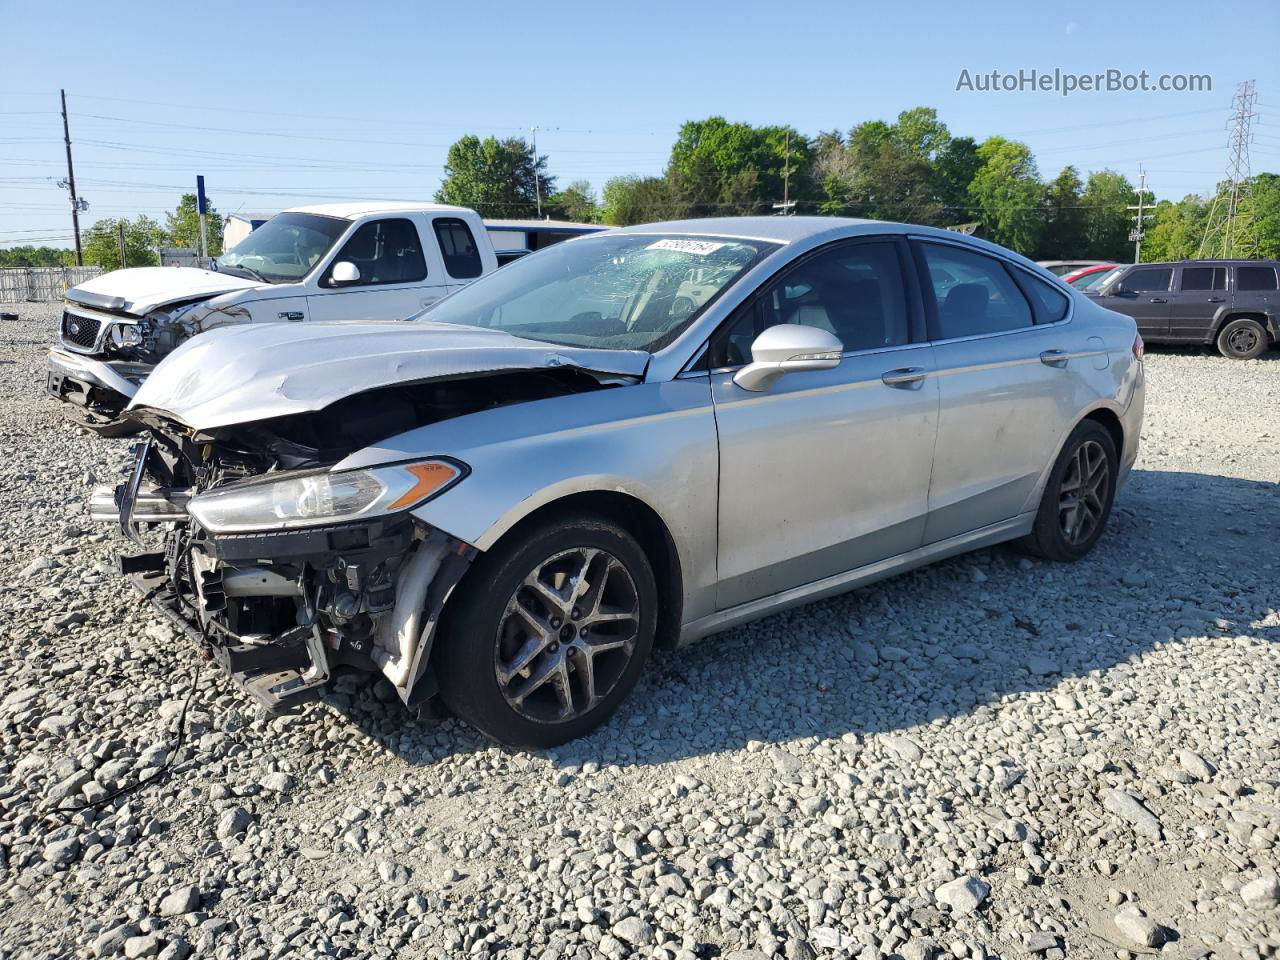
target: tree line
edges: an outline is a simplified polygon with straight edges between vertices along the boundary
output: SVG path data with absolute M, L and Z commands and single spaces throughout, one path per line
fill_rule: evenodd
M 715 117 L 683 124 L 661 174 L 617 177 L 606 182 L 598 198 L 584 180 L 557 191 L 547 156 L 536 156 L 525 139 L 464 137 L 450 148 L 438 200 L 476 208 L 484 217 L 534 217 L 540 199 L 543 216 L 620 226 L 669 219 L 776 213 L 785 197 L 796 213 L 858 217 L 973 229 L 977 234 L 1035 259 L 1089 259 L 1129 261 L 1135 248 L 1129 238 L 1138 197 L 1128 177 L 1108 169 L 1084 173 L 1069 165 L 1050 181 L 1043 179 L 1027 144 L 995 135 L 981 142 L 952 134 L 933 108 L 919 107 L 901 112 L 893 122 L 867 121 L 845 131 L 824 131 L 811 138 L 786 125 L 756 126 Z M 1155 201 L 1142 249 L 1143 261 L 1195 258 L 1215 198 L 1190 195 L 1178 200 Z M 1280 258 L 1280 176 L 1266 173 L 1253 177 L 1249 211 L 1257 226 L 1259 258 Z
M 159 266 L 158 247 L 180 247 L 198 249 L 200 233 L 196 194 L 183 194 L 174 211 L 166 214 L 164 225 L 144 214 L 133 218 L 101 218 L 81 233 L 84 264 L 112 270 L 125 266 Z M 0 268 L 75 266 L 74 250 L 44 246 L 16 246 L 0 250 Z M 222 218 L 210 204 L 207 224 L 210 255 L 217 256 L 222 252 Z M 118 229 L 122 223 L 125 229 L 125 263 L 121 263 Z

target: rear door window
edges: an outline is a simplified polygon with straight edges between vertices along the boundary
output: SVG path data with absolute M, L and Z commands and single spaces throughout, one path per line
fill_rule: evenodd
M 936 306 L 936 327 L 933 339 L 940 340 L 1011 331 L 1033 326 L 1032 307 L 1003 264 L 994 258 L 947 244 L 920 242 L 920 246 L 927 271 L 927 284 L 931 286 Z
M 1180 291 L 1207 291 L 1226 290 L 1226 267 L 1183 267 L 1180 286 Z
M 1277 289 L 1277 274 L 1275 268 L 1260 266 L 1238 266 L 1236 270 L 1236 290 L 1241 291 L 1265 291 Z
M 464 221 L 458 218 L 436 218 L 432 223 L 442 254 L 446 270 L 453 279 L 471 279 L 481 275 L 483 268 L 481 257 L 470 229 Z

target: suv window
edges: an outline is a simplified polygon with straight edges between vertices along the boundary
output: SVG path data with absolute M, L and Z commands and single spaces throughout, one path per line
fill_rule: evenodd
M 1121 282 L 1125 290 L 1137 292 L 1163 292 L 1169 290 L 1173 272 L 1172 268 L 1145 268 L 1135 270 L 1122 278 Z
M 1183 267 L 1181 277 L 1180 291 L 1203 291 L 1226 290 L 1226 267 Z
M 1019 271 L 1018 276 L 1025 291 L 1030 299 L 1035 323 L 1041 324 L 1058 322 L 1066 316 L 1070 304 L 1067 295 L 1049 283 L 1025 271 Z
M 412 221 L 398 218 L 371 221 L 359 227 L 332 262 L 348 261 L 355 265 L 361 274 L 357 285 L 377 285 L 420 281 L 427 276 L 427 269 L 417 230 Z M 332 271 L 332 265 L 325 278 L 326 283 Z
M 906 344 L 909 338 L 908 314 L 897 245 L 894 241 L 867 241 L 841 244 L 802 262 L 762 288 L 748 304 L 742 308 L 713 341 L 710 362 L 713 367 L 742 365 L 751 361 L 751 343 L 766 328 L 785 323 L 813 326 L 830 331 L 840 340 L 846 353 Z
M 457 279 L 470 279 L 480 276 L 483 269 L 480 255 L 472 234 L 467 224 L 459 218 L 438 218 L 433 221 L 434 230 L 442 252 L 445 267 L 450 276 Z
M 1014 330 L 1033 326 L 1033 315 L 1030 305 L 1003 264 L 993 258 L 954 246 L 924 242 L 920 244 L 936 304 L 937 326 L 933 339 L 946 339 Z
M 1277 276 L 1275 268 L 1259 266 L 1237 266 L 1236 271 L 1236 289 L 1255 291 L 1277 289 Z

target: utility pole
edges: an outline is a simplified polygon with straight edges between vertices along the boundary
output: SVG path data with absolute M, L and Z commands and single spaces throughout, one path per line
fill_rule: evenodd
M 533 156 L 533 173 L 534 177 L 537 215 L 537 219 L 542 219 L 540 183 L 538 171 L 538 157 L 536 139 L 536 135 L 538 128 L 536 125 L 531 128 L 531 145 Z
M 208 259 L 207 215 L 208 205 L 205 191 L 204 176 L 197 175 L 197 206 L 200 234 L 200 247 L 199 254 L 202 259 Z
M 1135 191 L 1138 201 L 1137 205 L 1129 205 L 1125 209 L 1137 211 L 1133 218 L 1135 226 L 1130 232 L 1129 237 L 1135 244 L 1134 264 L 1141 262 L 1141 244 L 1144 233 L 1146 220 L 1154 218 L 1154 213 L 1144 213 L 1144 210 L 1150 210 L 1153 205 L 1145 203 L 1145 195 L 1149 193 L 1154 196 L 1154 192 L 1145 187 L 1145 170 L 1140 166 L 1140 182 Z
M 1225 206 L 1221 189 L 1217 192 L 1207 220 L 1206 230 L 1197 253 L 1197 258 L 1247 258 L 1257 253 L 1258 244 L 1257 227 L 1249 200 L 1251 173 L 1249 150 L 1251 139 L 1251 122 L 1258 116 L 1254 109 L 1257 97 L 1254 80 L 1239 83 L 1232 102 L 1232 112 L 1229 119 L 1229 156 L 1226 177 L 1229 184 Z
M 76 191 L 72 158 L 72 152 L 67 111 L 65 89 L 60 91 L 61 99 L 61 112 L 64 129 L 64 136 L 67 164 L 67 175 L 66 186 L 69 188 L 75 239 L 76 260 L 77 266 L 83 266 L 83 257 L 79 221 L 80 203 Z
M 789 181 L 790 173 L 789 150 L 790 134 L 788 129 L 785 134 L 784 145 L 784 167 L 783 171 L 784 183 L 784 195 L 782 204 L 774 203 L 772 209 L 780 211 L 780 215 L 790 215 L 795 205 L 789 198 Z
M 127 255 L 126 234 L 124 220 L 117 221 L 117 236 L 120 259 L 120 266 L 122 270 L 128 266 L 127 259 Z

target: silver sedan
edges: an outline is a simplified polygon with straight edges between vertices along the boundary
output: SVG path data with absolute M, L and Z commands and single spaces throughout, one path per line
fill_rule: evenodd
M 629 693 L 654 645 L 672 646 L 946 557 L 1007 540 L 1049 560 L 1078 561 L 1095 545 L 1136 456 L 1143 409 L 1142 343 L 1131 319 L 1103 309 L 1030 261 L 992 244 L 936 229 L 880 222 L 801 217 L 716 219 L 646 225 L 589 236 L 545 250 L 458 291 L 409 324 L 278 324 L 220 330 L 192 340 L 158 365 L 128 410 L 148 430 L 128 483 L 96 493 L 92 510 L 136 539 L 145 526 L 165 527 L 165 543 L 121 559 L 124 569 L 173 622 L 202 644 L 263 704 L 280 710 L 320 694 L 338 664 L 381 672 L 411 708 L 434 696 L 494 739 L 519 746 L 544 747 L 581 735 L 603 722 Z

